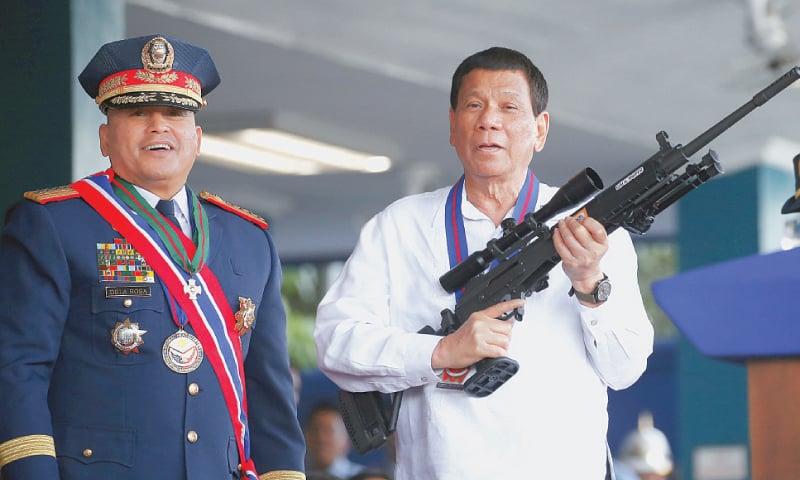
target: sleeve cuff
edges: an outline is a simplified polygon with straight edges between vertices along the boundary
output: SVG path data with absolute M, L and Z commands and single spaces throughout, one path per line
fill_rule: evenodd
M 284 470 L 279 470 L 261 474 L 258 478 L 261 480 L 306 480 L 306 477 L 304 473 L 298 471 Z
M 437 379 L 437 375 L 431 366 L 431 362 L 432 354 L 437 344 L 443 337 L 437 335 L 417 334 L 412 334 L 414 338 L 409 341 L 406 351 L 405 363 L 406 369 L 405 375 L 411 385 L 417 386 L 429 383 Z
M 33 456 L 42 455 L 56 457 L 53 436 L 38 434 L 14 438 L 0 444 L 0 469 L 9 464 L 17 460 Z

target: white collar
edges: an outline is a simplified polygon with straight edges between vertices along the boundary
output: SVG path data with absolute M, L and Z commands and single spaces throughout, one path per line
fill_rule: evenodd
M 185 187 L 183 187 L 169 200 L 174 200 L 176 205 L 176 216 L 181 224 L 181 228 L 185 234 L 191 236 L 191 224 L 189 214 L 189 208 L 187 191 Z M 139 193 L 148 203 L 154 209 L 159 200 L 162 200 L 157 195 L 139 186 L 133 185 L 134 187 Z

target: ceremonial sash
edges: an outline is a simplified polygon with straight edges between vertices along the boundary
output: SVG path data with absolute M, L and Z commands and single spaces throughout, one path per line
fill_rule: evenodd
M 465 178 L 463 174 L 458 182 L 452 187 L 448 195 L 445 211 L 445 226 L 449 259 L 451 269 L 464 260 L 469 254 L 462 211 L 462 201 Z M 539 189 L 539 179 L 528 169 L 525 181 L 517 199 L 514 210 L 513 215 L 518 224 L 522 221 L 527 213 L 531 212 L 535 208 Z M 456 290 L 455 295 L 457 302 L 463 293 L 463 288 Z
M 234 328 L 234 314 L 216 277 L 207 265 L 192 275 L 179 267 L 170 256 L 163 241 L 145 219 L 135 214 L 114 192 L 111 184 L 115 173 L 110 169 L 75 182 L 72 186 L 84 200 L 129 241 L 151 266 L 185 314 L 217 377 L 230 415 L 237 442 L 242 472 L 251 480 L 259 480 L 254 463 L 250 457 L 250 443 L 244 375 L 244 365 L 239 337 Z M 190 278 L 196 279 L 203 292 L 191 300 L 184 290 Z M 190 258 L 194 254 L 195 246 L 185 235 L 181 234 L 183 245 Z

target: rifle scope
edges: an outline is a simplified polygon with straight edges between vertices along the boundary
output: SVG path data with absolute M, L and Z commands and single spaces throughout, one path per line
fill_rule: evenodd
M 492 261 L 503 255 L 516 243 L 532 234 L 548 220 L 558 213 L 576 205 L 594 193 L 603 189 L 603 182 L 597 173 L 591 168 L 585 168 L 570 179 L 559 189 L 549 202 L 536 211 L 526 215 L 523 221 L 498 239 L 490 241 L 485 249 L 473 253 L 463 261 L 441 276 L 439 282 L 446 291 L 450 293 L 454 292 L 488 267 Z

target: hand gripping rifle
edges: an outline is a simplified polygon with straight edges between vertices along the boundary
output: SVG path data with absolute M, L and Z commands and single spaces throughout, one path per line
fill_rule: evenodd
M 421 332 L 446 335 L 455 331 L 474 313 L 506 300 L 527 297 L 548 287 L 548 272 L 561 261 L 552 242 L 553 227 L 545 227 L 545 222 L 555 214 L 581 201 L 595 188 L 603 188 L 602 183 L 593 171 L 586 169 L 561 188 L 553 200 L 538 211 L 529 214 L 517 225 L 511 218 L 503 222 L 504 235 L 488 242 L 485 249 L 477 251 L 440 277 L 440 284 L 449 293 L 462 288 L 462 295 L 451 312 L 448 308 L 441 312 L 442 322 L 438 331 L 428 327 Z M 653 155 L 570 215 L 574 217 L 589 216 L 603 224 L 609 234 L 621 226 L 632 233 L 642 235 L 648 231 L 657 215 L 689 192 L 722 172 L 716 153 L 710 149 L 698 163 L 688 163 L 689 159 L 727 129 L 800 78 L 800 67 L 795 66 L 740 107 L 686 145 L 670 145 L 666 131 L 655 135 L 660 149 Z M 382 434 L 376 430 L 365 436 L 359 425 L 349 424 L 348 429 L 356 447 L 370 449 L 381 444 L 394 428 L 402 392 L 396 392 L 387 408 L 376 392 L 355 393 L 342 391 L 340 397 L 344 410 L 356 408 L 355 395 L 363 402 L 371 395 L 372 410 L 381 416 Z M 476 372 L 465 381 L 464 392 L 479 397 L 484 397 L 494 392 L 519 370 L 518 362 L 506 357 L 484 359 L 475 364 Z M 522 311 L 512 311 L 501 318 L 522 320 Z

